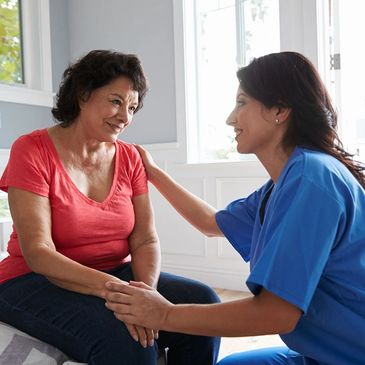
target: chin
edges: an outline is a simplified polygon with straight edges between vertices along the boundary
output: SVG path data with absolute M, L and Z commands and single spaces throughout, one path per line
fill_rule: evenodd
M 108 134 L 108 140 L 109 138 L 112 142 L 113 141 L 117 140 L 120 135 L 121 135 L 123 131 L 122 131 L 118 133 L 112 133 Z
M 252 152 L 248 150 L 248 149 L 243 146 L 237 146 L 237 148 L 236 149 L 239 154 L 248 154 L 252 153 Z

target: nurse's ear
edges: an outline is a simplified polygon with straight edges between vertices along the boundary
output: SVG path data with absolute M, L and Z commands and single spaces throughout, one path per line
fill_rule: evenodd
M 275 124 L 279 125 L 280 124 L 287 123 L 291 118 L 292 109 L 288 107 L 282 106 L 276 106 L 278 107 L 273 107 L 276 109 L 274 119 Z

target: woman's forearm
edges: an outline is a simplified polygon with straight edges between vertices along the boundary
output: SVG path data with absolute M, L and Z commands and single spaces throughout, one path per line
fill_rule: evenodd
M 210 236 L 222 236 L 222 234 L 216 223 L 215 217 L 216 209 L 201 199 L 190 192 L 180 185 L 166 173 L 161 169 L 157 167 L 149 171 L 149 180 L 170 203 L 177 211 L 181 215 L 191 224 L 205 235 Z
M 84 294 L 97 296 L 105 299 L 105 283 L 108 281 L 120 282 L 120 280 L 111 275 L 95 269 L 89 268 L 68 258 L 60 253 L 44 245 L 44 247 L 41 246 L 31 252 L 28 252 L 25 258 L 28 265 L 32 271 L 45 276 L 54 284 L 68 290 Z
M 132 269 L 135 281 L 141 281 L 152 287 L 156 288 L 160 272 L 161 262 L 161 256 L 158 241 L 152 241 L 143 244 L 136 249 L 132 254 Z

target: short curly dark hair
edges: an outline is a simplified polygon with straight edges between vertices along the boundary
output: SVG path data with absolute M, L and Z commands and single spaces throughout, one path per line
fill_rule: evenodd
M 75 120 L 80 112 L 79 103 L 81 99 L 87 100 L 93 91 L 108 84 L 119 77 L 124 76 L 130 79 L 133 84 L 134 90 L 138 92 L 138 105 L 135 112 L 142 108 L 143 104 L 143 100 L 148 89 L 147 81 L 139 58 L 133 54 L 126 54 L 110 50 L 93 50 L 72 64 L 64 71 L 62 80 L 56 98 L 56 106 L 51 110 L 55 121 L 63 127 L 69 127 Z

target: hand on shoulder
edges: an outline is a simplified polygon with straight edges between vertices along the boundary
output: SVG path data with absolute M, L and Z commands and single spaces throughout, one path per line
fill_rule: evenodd
M 145 149 L 142 146 L 135 144 L 135 147 L 139 153 L 142 159 L 147 175 L 148 179 L 152 182 L 155 170 L 156 171 L 160 169 L 154 161 L 150 153 Z

